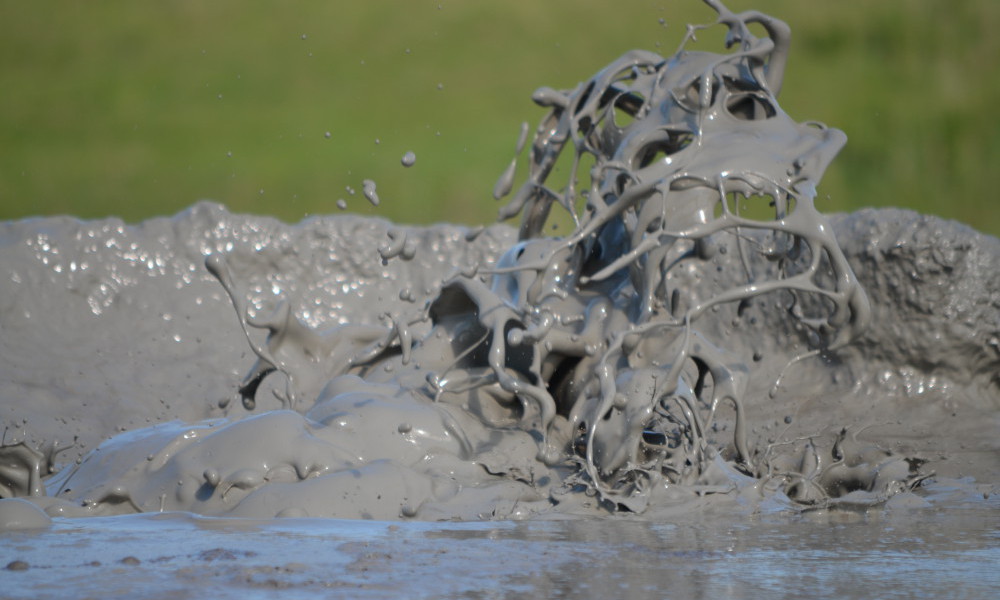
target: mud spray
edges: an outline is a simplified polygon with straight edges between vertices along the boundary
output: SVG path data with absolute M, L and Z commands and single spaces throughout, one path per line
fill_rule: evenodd
M 793 121 L 778 104 L 791 33 L 785 23 L 754 11 L 737 14 L 710 0 L 729 51 L 719 54 L 688 49 L 703 27 L 692 27 L 675 55 L 632 50 L 571 90 L 539 89 L 532 99 L 547 111 L 530 142 L 524 125 L 512 163 L 495 186 L 501 221 L 520 217 L 519 231 L 500 225 L 469 231 L 454 227 L 408 228 L 356 217 L 319 218 L 291 227 L 202 204 L 175 218 L 127 228 L 120 223 L 52 220 L 5 225 L 4 357 L 8 364 L 0 495 L 25 497 L 51 517 L 181 510 L 216 516 L 462 520 L 623 514 L 652 519 L 710 504 L 754 510 L 918 500 L 930 477 L 977 475 L 963 485 L 988 498 L 997 473 L 998 241 L 962 227 L 903 212 L 864 212 L 830 221 L 815 208 L 817 184 L 847 137 L 819 123 Z M 246 366 L 237 349 L 247 346 L 257 358 L 235 395 L 225 391 L 227 379 Z M 47 518 L 40 510 L 5 501 L 5 512 Z M 546 237 L 551 223 L 573 222 L 569 236 Z M 527 180 L 514 190 L 518 165 L 526 163 Z M 374 182 L 365 182 L 365 193 L 377 203 Z M 125 349 L 103 340 L 119 332 Z M 69 370 L 51 376 L 60 356 Z

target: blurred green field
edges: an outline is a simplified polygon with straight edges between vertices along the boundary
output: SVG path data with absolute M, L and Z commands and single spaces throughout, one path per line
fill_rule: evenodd
M 74 2 L 0 0 L 0 220 L 66 213 L 88 218 L 115 215 L 130 221 L 174 213 L 201 199 L 216 200 L 236 211 L 269 214 L 294 223 L 309 214 L 339 212 L 334 203 L 342 197 L 353 211 L 410 223 L 446 221 L 473 224 L 494 220 L 498 205 L 491 197 L 492 185 L 511 157 L 521 121 L 536 123 L 543 113 L 529 98 L 540 85 L 569 89 L 631 47 L 673 53 L 688 22 L 711 22 L 714 14 L 698 0 L 559 0 L 356 2 L 198 0 Z M 1000 212 L 992 180 L 1000 159 L 1000 3 L 995 0 L 843 0 L 835 3 L 794 0 L 729 0 L 730 9 L 756 8 L 787 20 L 794 30 L 793 52 L 780 103 L 797 120 L 818 120 L 847 131 L 849 142 L 820 187 L 821 209 L 831 212 L 870 206 L 902 206 L 959 220 L 1000 235 Z M 361 196 L 362 179 L 375 179 L 382 204 L 375 210 Z M 706 48 L 717 49 L 722 29 L 700 36 Z M 403 169 L 399 160 L 407 150 L 416 153 L 416 165 Z

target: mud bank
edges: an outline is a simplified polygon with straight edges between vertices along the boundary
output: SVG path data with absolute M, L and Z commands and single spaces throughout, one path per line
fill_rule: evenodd
M 378 317 L 409 305 L 399 294 L 407 288 L 419 296 L 461 262 L 491 264 L 515 240 L 515 230 L 494 225 L 469 243 L 465 230 L 456 227 L 402 228 L 421 249 L 412 260 L 383 263 L 374 251 L 394 225 L 381 221 L 337 215 L 288 226 L 266 218 L 231 214 L 207 202 L 175 217 L 129 226 L 113 221 L 83 222 L 64 217 L 3 224 L 4 269 L 15 285 L 4 285 L 2 353 L 7 495 L 40 493 L 50 472 L 39 472 L 25 480 L 14 455 L 46 455 L 51 470 L 69 473 L 102 442 L 105 460 L 88 459 L 79 468 L 89 492 L 116 483 L 132 469 L 164 468 L 147 457 L 184 451 L 178 440 L 199 440 L 221 430 L 219 451 L 241 456 L 222 458 L 215 470 L 232 481 L 231 499 L 253 487 L 233 480 L 245 460 L 255 465 L 292 464 L 315 451 L 317 410 L 304 399 L 299 407 L 310 419 L 288 410 L 268 391 L 258 390 L 258 407 L 249 412 L 238 399 L 237 384 L 254 361 L 225 292 L 203 266 L 205 255 L 228 251 L 230 269 L 243 283 L 247 304 L 268 315 L 280 298 L 294 297 L 296 315 L 320 330 L 344 323 L 382 325 Z M 959 224 L 900 210 L 867 211 L 831 218 L 840 245 L 869 295 L 875 319 L 857 343 L 827 360 L 808 360 L 789 371 L 779 393 L 770 398 L 765 389 L 746 405 L 752 447 L 837 435 L 844 428 L 873 446 L 929 461 L 922 467 L 943 477 L 971 476 L 993 494 L 1000 472 L 997 432 L 1000 321 L 998 304 L 1000 241 Z M 378 447 L 401 443 L 381 472 L 348 470 L 378 496 L 384 477 L 403 478 L 392 464 L 424 456 L 419 438 L 405 439 L 399 428 L 405 422 L 448 446 L 448 431 L 433 429 L 416 408 L 381 406 L 370 423 L 337 430 L 358 455 L 372 446 L 359 439 L 372 435 Z M 739 323 L 740 335 L 779 370 L 795 350 L 781 348 L 786 336 L 779 317 Z M 494 514 L 496 498 L 486 498 L 467 511 L 430 513 L 428 517 L 488 518 L 516 515 L 510 502 L 507 514 Z M 156 484 L 171 487 L 193 474 L 203 481 L 211 463 L 194 463 L 187 473 L 168 468 Z M 532 467 L 537 444 L 528 436 L 517 451 L 493 459 Z M 104 502 L 107 512 L 160 509 L 159 487 L 137 507 Z M 334 505 L 313 515 L 370 516 Z M 403 517 L 398 498 L 377 517 Z M 250 514 L 272 517 L 300 501 Z M 348 506 L 378 506 L 371 498 L 361 497 Z M 329 498 L 330 490 L 317 490 L 317 500 Z
M 414 228 L 349 216 L 317 218 L 295 225 L 229 213 L 219 205 L 201 203 L 180 215 L 139 224 L 54 218 L 2 224 L 0 374 L 4 436 L 0 454 L 0 496 L 33 502 L 0 502 L 13 528 L 48 523 L 48 517 L 187 511 L 209 516 L 461 520 L 622 515 L 649 520 L 720 505 L 744 511 L 926 503 L 929 488 L 944 480 L 992 503 L 1000 470 L 1000 242 L 964 226 L 903 211 L 866 211 L 828 219 L 815 206 L 818 184 L 846 137 L 823 124 L 794 122 L 777 104 L 789 47 L 788 26 L 756 11 L 736 14 L 713 1 L 730 54 L 680 50 L 670 57 L 630 51 L 572 90 L 538 89 L 532 99 L 547 111 L 530 141 L 524 126 L 515 153 L 528 149 L 526 180 L 515 190 L 518 157 L 494 186 L 502 220 L 520 217 L 520 226 Z M 573 223 L 567 236 L 546 236 L 558 216 Z

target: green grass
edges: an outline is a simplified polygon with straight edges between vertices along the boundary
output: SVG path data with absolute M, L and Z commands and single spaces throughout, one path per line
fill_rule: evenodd
M 174 213 L 202 198 L 220 201 L 235 211 L 269 214 L 294 223 L 309 214 L 336 212 L 337 198 L 348 200 L 349 210 L 410 223 L 491 221 L 498 207 L 490 195 L 495 179 L 509 162 L 521 121 L 536 123 L 543 113 L 529 99 L 539 85 L 570 88 L 631 47 L 673 52 L 688 22 L 708 22 L 712 12 L 696 0 L 545 1 L 267 2 L 244 0 L 80 3 L 0 0 L 0 220 L 65 213 L 88 218 L 116 215 L 130 221 Z M 820 208 L 831 212 L 868 206 L 903 206 L 964 221 L 983 231 L 1000 235 L 1000 215 L 991 180 L 1000 160 L 1000 39 L 992 33 L 1000 26 L 1000 4 L 994 0 L 961 0 L 945 5 L 935 0 L 811 2 L 796 0 L 730 0 L 731 9 L 757 8 L 789 21 L 794 33 L 793 51 L 781 103 L 798 120 L 819 120 L 847 131 L 850 141 L 822 183 Z M 374 209 L 359 195 L 363 178 L 376 180 L 382 205 Z M 398 161 L 407 150 L 416 152 L 417 164 L 406 170 Z

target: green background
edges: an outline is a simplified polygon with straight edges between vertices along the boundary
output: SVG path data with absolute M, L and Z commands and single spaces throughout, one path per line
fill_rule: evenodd
M 292 223 L 310 214 L 339 212 L 334 203 L 344 197 L 351 211 L 411 223 L 446 221 L 473 224 L 493 221 L 498 205 L 490 196 L 494 182 L 511 158 L 521 121 L 535 125 L 544 112 L 529 100 L 536 87 L 571 88 L 627 50 L 638 47 L 671 54 L 688 24 L 713 21 L 713 12 L 697 0 L 589 0 L 260 2 L 252 0 L 78 1 L 0 1 L 0 220 L 66 213 L 88 218 L 116 215 L 131 221 L 174 213 L 201 199 L 220 201 L 235 211 L 273 215 Z M 983 231 L 1000 235 L 1000 209 L 993 189 L 1000 157 L 1000 3 L 995 0 L 729 1 L 732 10 L 755 8 L 785 19 L 793 28 L 793 51 L 780 103 L 796 120 L 819 120 L 846 131 L 850 142 L 828 172 L 820 190 L 820 209 L 830 212 L 869 206 L 902 206 L 961 220 Z M 375 179 L 383 203 L 376 210 L 361 197 L 362 179 Z M 700 49 L 718 50 L 722 28 L 702 33 Z M 407 170 L 399 162 L 406 150 L 416 152 L 416 164 Z

